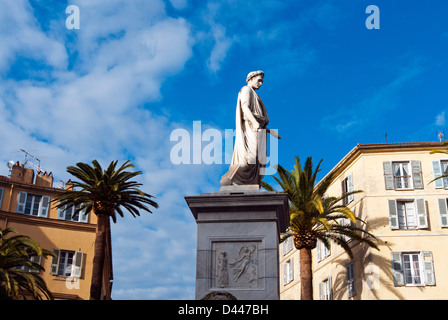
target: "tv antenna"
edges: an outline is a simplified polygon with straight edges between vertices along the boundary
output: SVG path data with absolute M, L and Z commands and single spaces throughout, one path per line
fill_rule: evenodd
M 24 165 L 27 164 L 31 165 L 32 167 L 38 171 L 38 173 L 44 173 L 40 166 L 40 159 L 32 155 L 26 151 L 22 149 L 19 150 L 25 153 L 25 158 Z M 36 165 L 32 162 L 29 159 L 28 161 L 28 156 L 34 158 L 38 163 L 38 165 Z

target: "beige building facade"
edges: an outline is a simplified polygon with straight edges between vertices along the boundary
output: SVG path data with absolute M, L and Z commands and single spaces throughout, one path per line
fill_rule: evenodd
M 343 249 L 333 242 L 328 249 L 318 240 L 317 248 L 313 250 L 313 291 L 314 299 L 354 300 L 377 299 L 448 299 L 448 256 L 446 252 L 448 241 L 448 178 L 430 182 L 436 177 L 448 172 L 448 154 L 430 154 L 431 150 L 447 150 L 441 142 L 427 142 L 425 143 L 400 143 L 357 145 L 330 171 L 336 174 L 336 178 L 328 191 L 328 195 L 336 196 L 348 191 L 359 190 L 364 191 L 350 197 L 347 204 L 357 216 L 367 222 L 372 232 L 379 240 L 379 251 L 354 241 L 349 244 L 354 252 L 354 259 L 350 259 Z M 280 245 L 280 269 L 283 276 L 280 285 L 281 299 L 300 299 L 300 272 L 299 253 L 293 246 L 291 241 L 286 241 Z
M 97 219 L 95 215 L 88 215 L 80 214 L 72 216 L 72 210 L 63 210 L 55 208 L 51 200 L 56 195 L 64 191 L 64 189 L 53 187 L 53 179 L 52 174 L 39 172 L 36 176 L 33 168 L 26 168 L 23 164 L 15 163 L 9 177 L 0 176 L 0 228 L 13 227 L 21 234 L 29 236 L 40 243 L 41 247 L 54 252 L 57 256 L 37 261 L 45 268 L 45 272 L 40 271 L 40 275 L 46 283 L 54 298 L 60 300 L 68 300 L 89 299 Z M 106 256 L 103 285 L 103 298 L 109 300 L 112 286 L 112 263 L 109 237 Z M 70 188 L 70 184 L 66 182 L 65 187 Z

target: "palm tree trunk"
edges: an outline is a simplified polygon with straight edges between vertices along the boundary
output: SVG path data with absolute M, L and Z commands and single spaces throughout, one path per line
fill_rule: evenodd
M 107 228 L 109 216 L 105 214 L 97 214 L 98 220 L 96 235 L 94 251 L 94 257 L 93 261 L 92 274 L 90 294 L 90 300 L 100 300 L 101 298 L 102 281 L 103 275 L 105 252 L 106 240 L 107 232 Z
M 311 248 L 304 247 L 300 249 L 300 257 L 301 291 L 301 300 L 313 300 L 313 288 L 312 265 L 312 261 Z

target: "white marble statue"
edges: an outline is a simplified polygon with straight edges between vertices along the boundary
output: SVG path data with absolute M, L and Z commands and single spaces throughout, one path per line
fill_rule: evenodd
M 255 91 L 259 89 L 263 83 L 264 75 L 264 71 L 254 71 L 249 73 L 246 79 L 247 86 L 242 87 L 238 95 L 236 114 L 236 129 L 234 150 L 231 164 L 228 172 L 222 176 L 220 186 L 243 185 L 259 185 L 263 177 L 266 164 L 266 139 L 269 132 L 276 138 L 281 139 L 273 130 L 271 133 L 267 127 L 269 120 L 265 106 L 263 102 Z

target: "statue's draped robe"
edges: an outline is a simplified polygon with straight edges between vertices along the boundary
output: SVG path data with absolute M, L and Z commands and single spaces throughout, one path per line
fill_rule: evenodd
M 263 102 L 251 87 L 245 86 L 239 91 L 236 110 L 236 122 L 235 143 L 232 161 L 228 172 L 221 178 L 221 185 L 244 185 L 257 184 L 259 185 L 263 176 L 266 163 L 266 127 L 269 121 L 266 109 Z M 249 119 L 249 111 L 260 124 L 259 130 L 255 132 Z

